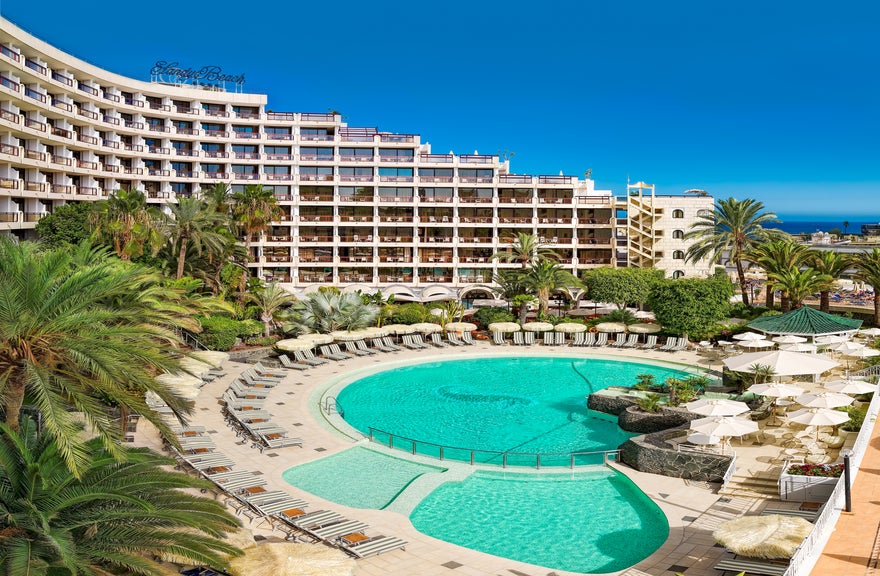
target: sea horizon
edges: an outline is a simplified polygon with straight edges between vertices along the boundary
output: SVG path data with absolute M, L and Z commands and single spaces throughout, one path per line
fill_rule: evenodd
M 880 224 L 880 217 L 873 219 L 863 216 L 856 218 L 839 217 L 824 215 L 797 215 L 787 216 L 779 215 L 780 222 L 766 225 L 766 227 L 779 229 L 790 234 L 809 234 L 819 231 L 826 232 L 835 228 L 844 231 L 844 222 L 847 222 L 846 233 L 851 234 L 860 234 L 862 224 Z

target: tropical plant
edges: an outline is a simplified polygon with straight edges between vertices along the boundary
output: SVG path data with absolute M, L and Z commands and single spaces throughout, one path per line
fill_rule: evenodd
M 391 312 L 388 318 L 388 322 L 392 324 L 402 324 L 409 325 L 429 321 L 431 315 L 428 307 L 423 304 L 414 302 L 396 305 Z
M 302 324 L 311 332 L 326 333 L 338 330 L 354 330 L 368 327 L 373 325 L 378 314 L 378 307 L 373 304 L 364 304 L 359 295 L 355 293 L 316 292 L 311 294 L 297 304 Z
M 535 235 L 524 233 L 520 233 L 507 239 L 508 245 L 508 249 L 504 251 L 494 254 L 493 258 L 503 261 L 519 263 L 522 270 L 541 261 L 546 259 L 555 260 L 559 259 L 558 254 L 541 243 Z
M 98 435 L 110 453 L 121 457 L 121 429 L 108 402 L 143 415 L 170 438 L 169 426 L 143 401 L 146 390 L 156 392 L 182 419 L 192 405 L 155 379 L 157 373 L 173 372 L 179 368 L 173 343 L 177 340 L 172 329 L 187 326 L 190 312 L 184 303 L 156 302 L 164 291 L 159 278 L 139 266 L 122 262 L 105 254 L 83 259 L 90 263 L 77 265 L 67 250 L 41 252 L 36 245 L 2 238 L 0 244 L 0 393 L 6 423 L 14 430 L 18 430 L 20 410 L 26 398 L 40 410 L 45 428 L 57 438 L 59 450 L 68 468 L 77 473 L 85 466 L 88 454 L 76 429 L 76 418 L 71 409 L 82 413 L 90 429 Z
M 655 386 L 656 380 L 655 376 L 652 374 L 645 373 L 636 375 L 637 383 L 633 386 L 636 390 L 645 391 L 650 389 Z
M 549 299 L 552 292 L 560 288 L 580 285 L 579 280 L 554 260 L 537 260 L 526 269 L 524 281 L 538 299 L 539 315 L 546 316 L 549 311 Z
M 260 290 L 249 295 L 249 300 L 256 305 L 259 311 L 260 319 L 265 328 L 264 332 L 264 336 L 269 337 L 272 333 L 275 321 L 281 319 L 283 310 L 297 301 L 295 296 L 275 283 L 269 283 Z
M 660 412 L 663 407 L 661 399 L 662 399 L 661 395 L 656 393 L 649 393 L 635 401 L 639 409 L 645 412 L 652 413 Z
M 494 276 L 493 281 L 499 288 L 500 293 L 503 298 L 509 301 L 518 295 L 529 293 L 529 288 L 526 283 L 525 278 L 525 272 L 519 269 L 513 270 L 501 270 Z
M 539 303 L 536 297 L 530 294 L 519 294 L 510 299 L 511 306 L 518 311 L 518 317 L 520 324 L 524 324 L 526 322 L 529 309 Z
M 771 365 L 754 364 L 748 368 L 753 373 L 753 384 L 761 384 L 770 381 L 775 374 L 775 371 Z
M 878 292 L 880 289 L 880 249 L 874 248 L 870 251 L 862 252 L 854 256 L 853 262 L 858 272 L 856 278 L 872 286 L 875 292 L 874 305 L 874 316 L 873 321 L 874 325 L 880 324 L 880 298 Z
M 698 216 L 690 231 L 685 234 L 685 239 L 693 239 L 697 240 L 687 250 L 686 261 L 694 261 L 706 259 L 715 264 L 721 263 L 722 257 L 726 256 L 735 265 L 743 303 L 750 304 L 746 283 L 743 261 L 745 257 L 758 243 L 785 236 L 783 232 L 771 229 L 765 229 L 763 225 L 779 221 L 773 213 L 765 212 L 763 203 L 752 199 L 740 201 L 734 198 L 717 201 L 714 209 L 711 213 Z
M 228 231 L 220 227 L 224 219 L 213 208 L 200 199 L 189 197 L 179 198 L 177 205 L 169 205 L 171 216 L 167 223 L 171 245 L 177 249 L 177 260 L 176 279 L 183 278 L 188 249 L 193 249 L 197 255 L 207 252 L 218 254 L 225 252 L 229 240 Z
M 803 268 L 793 267 L 785 270 L 768 274 L 768 280 L 773 288 L 781 290 L 783 295 L 782 302 L 782 313 L 788 312 L 793 308 L 800 308 L 807 297 L 820 291 L 830 289 L 833 285 L 833 277 L 821 273 L 812 268 Z
M 280 219 L 283 210 L 277 203 L 274 193 L 271 189 L 264 188 L 260 185 L 247 185 L 242 191 L 236 192 L 232 195 L 232 213 L 234 221 L 238 224 L 240 231 L 244 234 L 247 257 L 251 258 L 250 245 L 253 235 L 264 233 L 272 222 Z
M 48 248 L 56 248 L 64 246 L 74 246 L 88 239 L 91 235 L 91 227 L 89 223 L 94 204 L 87 202 L 80 203 L 73 203 L 55 207 L 52 213 L 44 216 L 37 222 L 35 229 L 41 244 Z
M 109 240 L 118 257 L 127 261 L 146 253 L 154 255 L 164 242 L 161 223 L 162 219 L 161 212 L 157 208 L 147 206 L 146 196 L 140 191 L 123 189 L 109 195 L 107 199 L 97 202 L 90 218 L 92 229 L 92 238 L 100 242 Z
M 230 185 L 226 183 L 217 183 L 212 186 L 201 190 L 201 199 L 216 212 L 223 215 L 229 215 L 231 210 L 232 202 L 232 195 Z
M 745 257 L 751 262 L 761 267 L 768 277 L 772 274 L 783 274 L 804 264 L 809 253 L 809 249 L 805 246 L 787 239 L 780 239 L 761 243 L 748 252 Z M 773 308 L 775 290 L 772 284 L 767 286 L 766 300 L 765 304 L 767 308 Z
M 664 278 L 664 274 L 662 270 L 644 268 L 621 268 L 601 267 L 585 271 L 582 275 L 582 279 L 590 299 L 596 302 L 612 302 L 621 310 L 629 304 L 642 306 L 648 301 L 652 287 Z
M 515 317 L 512 313 L 505 308 L 499 307 L 480 307 L 473 315 L 473 319 L 483 327 L 488 327 L 489 324 L 499 322 L 509 322 L 514 321 Z
M 450 300 L 438 304 L 433 307 L 434 316 L 434 320 L 439 324 L 445 328 L 446 324 L 453 322 L 458 322 L 462 320 L 464 312 L 464 308 L 459 300 Z M 439 314 L 435 313 L 439 309 Z
M 673 280 L 668 279 L 658 283 L 654 286 L 649 302 L 657 320 L 667 331 L 676 334 L 687 334 L 695 338 L 704 338 L 712 335 L 718 328 L 718 322 L 727 318 L 730 305 L 730 298 L 734 291 L 731 283 L 726 277 L 692 278 Z
M 360 291 L 357 292 L 361 297 L 364 304 L 373 304 L 378 307 L 377 326 L 381 327 L 390 314 L 394 307 L 395 303 L 395 295 L 390 293 L 387 297 L 379 290 L 373 293 L 364 293 Z
M 819 273 L 827 275 L 833 280 L 838 280 L 843 274 L 848 269 L 853 265 L 853 260 L 850 255 L 830 250 L 813 250 L 808 254 L 807 259 L 809 265 Z M 834 286 L 828 286 L 820 291 L 820 310 L 826 313 L 830 312 L 830 292 Z
M 638 323 L 638 320 L 630 310 L 624 309 L 619 309 L 617 310 L 613 310 L 602 318 L 602 322 L 612 322 L 621 323 L 628 326 L 632 324 Z
M 171 556 L 196 564 L 206 564 L 223 569 L 230 555 L 237 555 L 239 551 L 224 541 L 224 532 L 238 529 L 237 520 L 226 512 L 221 502 L 196 495 L 196 490 L 209 488 L 210 483 L 172 470 L 173 460 L 143 448 L 126 450 L 122 462 L 95 438 L 84 445 L 90 456 L 77 476 L 70 472 L 58 437 L 47 432 L 39 433 L 33 421 L 27 418 L 19 430 L 0 424 L 0 531 L 0 573 L 17 576 L 138 574 L 152 576 L 166 574 L 154 558 Z

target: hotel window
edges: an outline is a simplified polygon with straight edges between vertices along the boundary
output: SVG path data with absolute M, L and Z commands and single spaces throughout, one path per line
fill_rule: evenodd
M 420 168 L 418 173 L 421 178 L 430 179 L 436 181 L 451 182 L 453 178 L 454 172 L 452 168 Z
M 263 151 L 267 154 L 278 155 L 291 155 L 291 148 L 284 146 L 265 146 Z
M 380 187 L 379 187 L 378 192 L 379 198 L 412 198 L 414 192 L 412 188 L 381 187 Z
M 677 270 L 673 272 L 672 277 L 674 279 L 679 279 L 683 277 L 684 277 L 685 273 L 683 271 Z
M 414 149 L 388 149 L 380 148 L 379 151 L 380 160 L 391 161 L 412 161 L 414 154 Z
M 346 180 L 346 179 L 365 180 L 371 180 L 373 176 L 373 167 L 340 167 L 338 172 L 341 179 Z
M 333 167 L 302 166 L 299 171 L 300 175 L 303 180 L 333 180 Z
M 672 235 L 674 239 L 683 239 L 684 237 L 684 231 L 682 230 L 674 230 Z
M 192 169 L 191 163 L 183 162 L 172 162 L 171 165 L 172 169 L 176 171 L 190 172 Z
M 221 164 L 202 164 L 201 167 L 203 172 L 208 173 L 221 173 L 223 169 Z
M 202 143 L 202 150 L 205 152 L 211 153 L 224 152 L 223 144 L 212 143 Z
M 379 167 L 378 172 L 380 177 L 388 177 L 394 179 L 404 179 L 411 180 L 413 176 L 413 168 L 395 168 Z
M 253 133 L 256 131 L 256 127 L 252 126 L 244 125 L 233 125 L 232 128 L 235 133 Z
M 339 148 L 339 154 L 342 161 L 355 161 L 359 160 L 363 161 L 372 159 L 373 155 L 373 148 Z
M 162 145 L 162 139 L 144 138 L 144 143 L 148 150 L 153 151 L 157 151 Z
M 439 188 L 419 188 L 420 197 L 424 198 L 445 199 L 451 202 L 453 195 L 453 188 L 448 188 L 443 187 Z
M 280 127 L 266 126 L 263 131 L 267 134 L 272 134 L 291 135 L 291 127 Z
M 680 209 L 674 209 L 672 213 L 672 218 L 676 219 L 680 219 L 684 218 L 684 211 Z
M 257 174 L 257 166 L 253 165 L 232 165 L 232 172 L 235 174 Z
M 462 181 L 473 181 L 486 182 L 492 180 L 494 173 L 493 169 L 459 169 L 459 176 Z
M 685 259 L 685 255 L 684 251 L 680 250 L 677 250 L 673 252 L 672 258 L 675 260 L 683 260 Z
M 290 166 L 264 166 L 264 174 L 290 174 Z M 332 175 L 332 168 L 331 173 Z
M 333 148 L 302 147 L 300 150 L 300 156 L 301 160 L 329 161 L 333 161 Z
M 171 184 L 172 191 L 179 197 L 182 196 L 190 196 L 192 193 L 192 188 L 190 183 L 185 183 L 175 182 Z
M 232 150 L 236 158 L 242 158 L 255 159 L 260 157 L 257 151 L 258 147 L 255 145 L 233 145 Z
M 369 187 L 348 187 L 340 186 L 338 189 L 338 195 L 341 197 L 349 197 L 372 198 L 374 194 L 374 189 Z
M 332 134 L 325 128 L 301 128 L 300 133 L 303 140 L 322 141 L 332 139 Z

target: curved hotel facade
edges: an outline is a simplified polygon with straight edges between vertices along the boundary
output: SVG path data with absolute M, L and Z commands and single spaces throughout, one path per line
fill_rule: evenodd
M 299 292 L 325 283 L 381 290 L 404 299 L 427 300 L 463 296 L 478 289 L 489 296 L 492 274 L 501 268 L 518 266 L 491 259 L 517 233 L 533 233 L 560 255 L 563 265 L 576 274 L 595 266 L 656 266 L 675 276 L 707 275 L 707 263 L 684 263 L 684 233 L 700 211 L 712 209 L 712 197 L 658 196 L 648 184 L 629 186 L 625 198 L 595 188 L 592 180 L 572 176 L 511 174 L 509 161 L 489 154 L 437 154 L 417 135 L 380 132 L 376 128 L 347 126 L 338 114 L 270 111 L 265 95 L 223 91 L 217 87 L 144 82 L 116 75 L 70 56 L 0 18 L 0 230 L 29 238 L 37 221 L 64 203 L 97 201 L 120 189 L 141 189 L 152 204 L 163 205 L 221 182 L 236 188 L 257 183 L 274 191 L 284 215 L 251 247 L 251 273 Z

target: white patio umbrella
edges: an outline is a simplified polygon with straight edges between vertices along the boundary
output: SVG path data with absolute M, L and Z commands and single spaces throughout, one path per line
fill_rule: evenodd
M 508 333 L 517 332 L 521 330 L 520 324 L 513 322 L 498 322 L 489 324 L 488 330 L 492 332 L 499 332 Z
M 750 411 L 749 407 L 743 402 L 735 401 L 727 399 L 709 398 L 704 398 L 686 403 L 683 405 L 688 411 L 705 416 L 734 416 Z
M 327 334 L 309 333 L 311 334 L 302 334 L 297 338 L 301 341 L 311 341 L 314 346 L 327 344 L 331 344 L 333 342 L 333 338 L 331 335 Z
M 717 444 L 721 442 L 721 437 L 717 436 L 710 435 L 702 433 L 692 433 L 687 436 L 687 442 L 692 444 L 699 445 L 713 445 Z
M 315 347 L 316 343 L 312 340 L 297 338 L 292 339 L 287 339 L 278 341 L 274 344 L 274 348 L 282 352 L 308 351 Z
M 862 359 L 872 357 L 880 356 L 880 350 L 873 349 L 869 348 L 861 348 L 863 349 L 853 350 L 848 352 L 844 352 L 844 355 L 851 357 L 854 357 Z
M 427 322 L 412 324 L 411 328 L 416 332 L 427 334 L 443 331 L 443 327 L 439 324 Z
M 735 340 L 743 341 L 756 340 L 765 340 L 766 336 L 765 335 L 753 332 L 743 332 L 745 333 L 738 334 L 731 337 Z
M 634 311 L 634 317 L 638 319 L 654 320 L 655 316 L 654 312 L 648 311 Z
M 224 362 L 229 359 L 229 354 L 225 352 L 212 351 L 208 350 L 204 350 L 200 351 L 191 352 L 191 356 L 192 356 L 201 361 L 209 364 L 215 368 L 220 368 Z
M 864 344 L 851 341 L 846 341 L 834 344 L 829 346 L 830 349 L 839 352 L 846 353 L 864 349 L 865 345 Z
M 878 388 L 877 385 L 861 380 L 847 379 L 841 379 L 828 382 L 824 384 L 824 387 L 832 391 L 844 394 L 864 394 L 876 392 Z
M 837 426 L 846 422 L 850 419 L 849 415 L 845 412 L 826 408 L 804 408 L 791 413 L 786 417 L 789 421 L 809 426 L 816 426 L 816 441 L 818 441 L 819 435 L 818 427 L 822 426 Z
M 627 331 L 631 333 L 656 333 L 662 331 L 662 326 L 658 324 L 646 323 L 635 323 L 637 324 L 632 324 L 627 327 Z
M 783 344 L 779 345 L 779 349 L 792 352 L 811 353 L 815 353 L 817 350 L 817 345 L 805 342 L 803 343 Z
M 808 354 L 777 350 L 777 351 L 747 353 L 728 358 L 723 361 L 725 366 L 732 371 L 754 373 L 757 366 L 768 366 L 772 369 L 774 374 L 780 376 L 820 374 L 841 364 L 822 355 Z
M 712 416 L 710 417 L 698 419 L 691 422 L 690 429 L 696 432 L 722 437 L 722 455 L 724 451 L 725 440 L 729 437 L 737 437 L 758 431 L 758 426 L 757 422 L 740 418 L 736 418 L 731 416 Z
M 753 340 L 743 340 L 738 342 L 737 344 L 742 347 L 747 348 L 752 348 L 756 349 L 761 348 L 768 348 L 774 346 L 774 342 L 766 340 Z
M 386 331 L 390 334 L 399 335 L 407 334 L 411 334 L 415 332 L 412 326 L 408 325 L 398 324 L 392 324 L 384 327 Z
M 536 322 L 528 322 L 524 323 L 521 327 L 523 331 L 538 332 L 553 331 L 554 327 L 551 323 L 543 322 Z
M 755 384 L 748 388 L 747 391 L 762 396 L 774 398 L 773 405 L 773 421 L 778 422 L 777 413 L 778 399 L 781 398 L 798 396 L 804 392 L 803 388 L 793 385 L 776 382 L 761 384 Z
M 469 322 L 450 322 L 452 323 L 447 323 L 445 328 L 447 332 L 457 332 L 455 333 L 469 332 L 473 331 L 477 329 L 477 325 Z
M 368 337 L 368 333 L 364 330 L 356 330 L 352 331 L 334 331 L 329 334 L 333 336 L 335 341 L 340 342 L 353 341 L 362 340 L 363 338 Z
M 825 336 L 819 336 L 813 339 L 815 344 L 824 345 L 840 343 L 849 340 L 848 336 L 838 335 L 829 335 Z
M 783 335 L 772 338 L 772 341 L 781 344 L 793 344 L 807 342 L 807 338 L 791 335 Z
M 627 328 L 625 324 L 616 322 L 603 322 L 595 325 L 595 328 L 600 332 L 612 333 L 616 333 L 625 332 Z
M 560 323 L 555 326 L 555 331 L 565 333 L 581 333 L 587 331 L 587 326 L 582 324 L 574 323 Z
M 811 408 L 833 408 L 850 405 L 854 402 L 853 398 L 844 394 L 835 392 L 809 392 L 795 398 L 795 401 L 803 406 Z
M 864 329 L 859 331 L 859 335 L 870 337 L 876 337 L 880 336 L 880 328 L 875 327 L 873 328 Z

